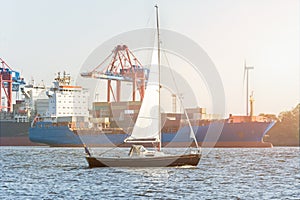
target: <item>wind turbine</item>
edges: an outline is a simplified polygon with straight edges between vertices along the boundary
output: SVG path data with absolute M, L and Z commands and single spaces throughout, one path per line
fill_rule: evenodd
M 249 70 L 254 69 L 254 67 L 252 66 L 247 66 L 246 64 L 246 60 L 244 60 L 244 79 L 243 77 L 244 84 L 245 86 L 245 77 L 246 79 L 246 116 L 248 116 L 249 112 L 249 105 L 248 107 L 249 103 Z

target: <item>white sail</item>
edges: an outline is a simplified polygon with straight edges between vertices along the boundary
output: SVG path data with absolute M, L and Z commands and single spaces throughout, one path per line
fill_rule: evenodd
M 150 68 L 150 71 L 148 81 L 145 92 L 145 95 L 134 127 L 131 136 L 130 136 L 124 140 L 128 143 L 143 142 L 147 143 L 152 142 L 159 142 L 160 138 L 159 122 L 160 118 L 159 99 L 160 98 L 159 91 L 159 72 L 158 66 L 153 64 Z M 154 52 L 152 60 L 156 60 L 155 58 L 155 54 Z

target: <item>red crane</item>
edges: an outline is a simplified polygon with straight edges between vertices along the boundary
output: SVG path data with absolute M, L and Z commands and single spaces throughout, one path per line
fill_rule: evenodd
M 136 94 L 135 92 L 137 87 L 139 92 L 141 101 L 142 101 L 144 96 L 145 90 L 145 84 L 148 78 L 149 74 L 149 70 L 142 67 L 142 65 L 126 45 L 117 45 L 109 56 L 105 58 L 106 59 L 90 72 L 85 72 L 81 73 L 81 77 L 101 79 L 105 79 L 108 81 L 107 88 L 107 102 L 110 102 L 110 93 L 112 93 L 113 97 L 116 102 L 120 102 L 121 90 L 121 81 L 132 82 L 132 100 L 135 101 L 136 99 Z M 111 81 L 116 81 L 116 96 L 111 86 Z M 111 59 L 108 65 L 103 70 L 103 65 L 110 57 Z
M 12 112 L 12 97 L 13 91 L 18 91 L 19 89 L 19 85 L 21 84 L 25 84 L 24 79 L 22 78 L 20 78 L 20 73 L 13 70 L 12 69 L 4 60 L 0 58 L 1 65 L 0 70 L 0 111 L 2 111 L 6 107 L 8 112 Z M 3 90 L 7 99 L 7 106 L 2 106 L 2 92 Z

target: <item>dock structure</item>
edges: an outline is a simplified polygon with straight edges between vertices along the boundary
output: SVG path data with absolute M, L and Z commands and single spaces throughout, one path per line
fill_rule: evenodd
M 20 77 L 20 73 L 12 69 L 4 60 L 0 58 L 1 65 L 0 68 L 0 111 L 3 111 L 3 109 L 7 109 L 7 112 L 12 112 L 13 110 L 13 97 L 12 99 L 13 92 L 17 92 L 19 91 L 19 87 L 20 85 L 24 85 L 25 83 L 24 79 Z M 7 104 L 5 105 L 2 104 L 2 91 L 3 91 L 5 95 L 7 100 Z

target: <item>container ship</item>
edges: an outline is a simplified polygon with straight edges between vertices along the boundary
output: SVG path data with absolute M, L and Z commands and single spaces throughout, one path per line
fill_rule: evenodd
M 149 70 L 142 67 L 141 63 L 135 58 L 126 45 L 119 45 L 111 52 L 112 59 L 108 67 L 100 73 L 95 69 L 90 72 L 81 74 L 82 77 L 103 79 L 107 80 L 108 91 L 112 89 L 111 81 L 116 81 L 116 93 L 107 92 L 107 102 L 93 102 L 92 109 L 89 109 L 89 91 L 81 86 L 71 85 L 71 75 L 58 73 L 52 87 L 47 88 L 43 85 L 37 85 L 33 83 L 25 85 L 16 72 L 14 76 L 13 70 L 4 66 L 0 67 L 2 85 L 1 92 L 6 94 L 7 105 L 4 105 L 5 101 L 0 101 L 0 146 L 6 146 L 43 145 L 69 147 L 86 145 L 95 146 L 124 146 L 123 141 L 131 132 L 139 111 L 146 87 Z M 272 147 L 270 143 L 263 143 L 263 137 L 275 122 L 260 116 L 254 116 L 252 111 L 249 116 L 230 116 L 226 119 L 220 119 L 207 113 L 205 108 L 191 108 L 182 113 L 162 113 L 162 144 L 169 147 L 186 146 L 191 145 L 190 131 L 193 130 L 200 145 L 210 147 Z M 132 81 L 132 101 L 121 102 L 120 97 L 121 81 Z M 12 91 L 19 91 L 22 96 L 12 104 Z M 135 91 L 139 92 L 140 98 L 137 102 Z M 14 84 L 24 86 L 15 88 Z M 110 101 L 112 95 L 115 102 Z M 125 60 L 129 63 L 120 63 Z M 2 59 L 2 65 L 6 64 Z M 122 69 L 115 66 L 123 66 Z
M 126 146 L 123 142 L 126 137 L 130 135 L 141 105 L 141 101 L 111 102 L 93 102 L 93 107 L 89 112 L 88 107 L 88 99 L 89 95 L 88 90 L 78 86 L 74 86 L 70 85 L 70 76 L 65 74 L 56 78 L 53 86 L 47 93 L 49 100 L 49 107 L 46 115 L 42 116 L 36 116 L 31 125 L 29 132 L 29 137 L 32 142 L 45 144 L 54 147 L 79 147 L 83 145 L 102 147 Z M 196 136 L 197 140 L 202 147 L 271 147 L 272 144 L 263 142 L 263 136 L 276 123 L 260 116 L 234 116 L 230 115 L 227 119 L 213 119 L 214 116 L 207 114 L 205 108 L 191 108 L 185 110 L 187 115 L 180 113 L 162 113 L 162 145 L 166 147 L 186 147 L 192 145 L 190 134 L 191 129 L 189 123 Z

